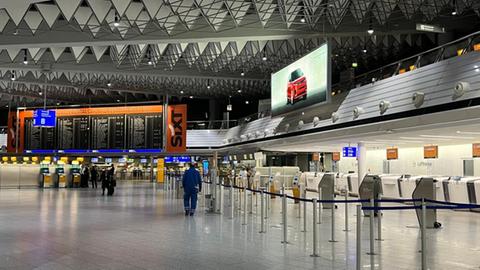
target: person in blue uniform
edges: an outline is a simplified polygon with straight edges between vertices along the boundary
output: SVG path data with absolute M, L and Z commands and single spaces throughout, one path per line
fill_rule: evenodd
M 197 203 L 197 196 L 200 191 L 201 193 L 202 185 L 202 180 L 199 172 L 195 169 L 195 165 L 193 163 L 189 165 L 189 169 L 185 171 L 182 180 L 184 191 L 184 201 L 185 215 L 193 216 L 195 212 Z

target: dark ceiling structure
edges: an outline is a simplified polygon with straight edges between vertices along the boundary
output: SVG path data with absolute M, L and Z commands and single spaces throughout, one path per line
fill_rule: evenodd
M 159 101 L 166 95 L 179 97 L 226 98 L 239 95 L 252 98 L 266 98 L 270 89 L 269 75 L 329 40 L 332 48 L 332 66 L 336 74 L 351 67 L 351 62 L 358 62 L 362 70 L 372 69 L 415 53 L 474 30 L 479 26 L 480 2 L 472 0 L 250 0 L 53 0 L 0 1 L 0 106 L 5 107 L 42 105 L 45 99 L 48 105 Z M 446 34 L 427 33 L 415 30 L 417 22 L 445 26 Z

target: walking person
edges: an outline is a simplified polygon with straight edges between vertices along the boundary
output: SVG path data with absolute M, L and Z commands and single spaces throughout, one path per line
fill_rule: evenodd
M 105 191 L 108 187 L 107 173 L 105 169 L 102 169 L 100 176 L 101 185 L 102 191 L 102 196 L 106 195 L 105 194 Z
M 112 196 L 114 192 L 114 188 L 116 187 L 116 181 L 114 176 L 115 174 L 115 168 L 113 164 L 111 164 L 111 166 L 109 170 L 108 169 L 107 180 L 107 189 L 108 191 L 107 196 Z
M 91 176 L 92 188 L 96 189 L 97 188 L 98 172 L 96 168 L 96 166 L 93 166 L 91 170 Z
M 186 170 L 183 176 L 182 181 L 183 186 L 184 190 L 184 202 L 185 216 L 189 215 L 193 216 L 195 212 L 197 204 L 197 196 L 200 191 L 201 193 L 202 185 L 202 180 L 199 172 L 195 168 L 195 164 L 191 163 L 188 170 Z

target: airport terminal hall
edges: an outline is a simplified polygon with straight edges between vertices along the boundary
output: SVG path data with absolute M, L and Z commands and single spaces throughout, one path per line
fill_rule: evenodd
M 480 270 L 480 0 L 0 0 L 0 270 L 450 270 Z

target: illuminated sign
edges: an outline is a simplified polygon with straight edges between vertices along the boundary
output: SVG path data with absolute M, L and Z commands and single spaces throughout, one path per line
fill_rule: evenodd
M 343 147 L 342 152 L 342 156 L 345 157 L 357 157 L 357 148 L 355 147 Z
M 191 162 L 191 157 L 189 156 L 166 156 L 164 160 L 165 160 L 165 163 L 187 163 Z
M 44 110 L 38 109 L 40 110 L 35 110 L 33 113 L 33 126 L 38 127 L 55 127 L 56 125 L 56 111 L 52 110 Z

